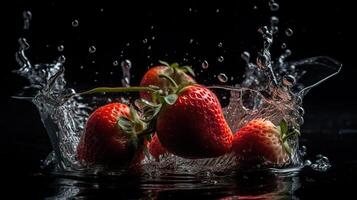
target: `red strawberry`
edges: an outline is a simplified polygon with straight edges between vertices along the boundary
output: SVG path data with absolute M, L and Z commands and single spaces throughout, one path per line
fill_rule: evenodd
M 162 65 L 156 66 L 149 69 L 144 75 L 139 86 L 146 87 L 151 85 L 156 86 L 163 90 L 168 90 L 166 89 L 170 88 L 171 84 L 168 80 L 161 77 L 160 78 L 160 74 L 162 74 L 170 77 L 178 84 L 180 84 L 195 83 L 194 79 L 189 75 L 185 72 L 189 72 L 191 75 L 195 75 L 194 74 L 191 68 L 187 66 L 180 67 L 177 63 L 172 63 L 174 64 L 170 65 L 164 62 L 161 62 Z M 141 99 L 142 98 L 150 101 L 151 99 L 151 94 L 148 92 L 140 92 Z
M 232 149 L 235 153 L 238 162 L 241 167 L 270 166 L 282 166 L 289 163 L 290 159 L 289 155 L 290 149 L 288 144 L 286 141 L 287 138 L 297 133 L 297 129 L 296 131 L 286 135 L 287 129 L 286 123 L 284 120 L 278 127 L 274 125 L 271 121 L 262 119 L 254 119 L 238 130 L 234 137 Z
M 86 124 L 85 131 L 80 140 L 77 150 L 77 157 L 79 161 L 88 164 L 98 164 L 113 167 L 121 167 L 128 166 L 132 161 L 139 162 L 142 156 L 142 140 L 139 140 L 135 134 L 125 133 L 119 125 L 118 121 L 120 117 L 132 118 L 129 107 L 127 105 L 119 103 L 112 103 L 103 106 L 95 110 L 90 116 Z
M 233 136 L 229 127 L 224 118 L 220 104 L 215 94 L 208 89 L 200 85 L 190 85 L 180 89 L 177 93 L 177 99 L 171 104 L 163 104 L 162 108 L 157 117 L 156 130 L 161 143 L 168 151 L 179 156 L 187 158 L 206 158 L 219 156 L 229 151 L 231 147 Z
M 161 144 L 157 135 L 156 133 L 152 138 L 148 146 L 148 149 L 151 155 L 158 161 L 160 156 L 165 154 L 166 152 L 167 154 L 167 151 Z

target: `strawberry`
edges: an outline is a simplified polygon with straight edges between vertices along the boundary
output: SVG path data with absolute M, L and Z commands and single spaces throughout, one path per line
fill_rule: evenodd
M 160 61 L 161 65 L 156 66 L 149 69 L 144 75 L 140 83 L 140 86 L 143 87 L 152 86 L 156 86 L 163 90 L 167 90 L 171 85 L 171 83 L 166 79 L 161 78 L 160 75 L 165 75 L 170 77 L 178 84 L 180 84 L 195 83 L 194 79 L 189 75 L 188 76 L 187 72 L 193 76 L 194 76 L 194 74 L 191 68 L 187 66 L 180 66 L 176 63 L 174 63 L 170 65 L 166 62 Z M 147 100 L 151 101 L 152 99 L 151 93 L 142 91 L 141 93 L 140 91 L 140 97 Z
M 136 132 L 124 132 L 120 123 L 122 118 L 127 118 L 131 119 L 136 117 L 136 113 L 133 114 L 127 105 L 119 103 L 110 103 L 95 110 L 90 116 L 86 124 L 85 131 L 80 140 L 77 150 L 77 157 L 80 162 L 87 164 L 96 164 L 112 167 L 124 167 L 130 164 L 137 164 L 142 158 L 142 147 L 143 140 L 138 138 Z M 137 122 L 138 126 L 137 126 L 140 130 L 140 123 Z
M 166 97 L 166 100 L 172 100 L 172 102 L 168 104 L 164 104 L 157 116 L 156 129 L 158 137 L 162 145 L 170 152 L 179 156 L 187 158 L 206 158 L 219 156 L 229 151 L 231 147 L 233 136 L 229 127 L 224 118 L 220 104 L 215 94 L 207 88 L 200 85 L 189 85 L 177 90 L 176 100 L 174 95 L 170 95 Z
M 151 155 L 158 161 L 160 156 L 165 154 L 166 152 L 167 154 L 167 151 L 161 144 L 157 135 L 156 133 L 152 138 L 149 144 L 148 145 L 148 149 Z
M 294 128 L 294 131 L 287 134 L 287 125 L 283 119 L 279 126 L 275 126 L 271 121 L 263 119 L 254 119 L 249 122 L 237 131 L 237 132 L 234 136 L 233 144 L 232 145 L 232 149 L 236 156 L 239 166 L 243 168 L 248 167 L 273 166 L 280 167 L 289 163 L 290 159 L 290 148 L 287 139 L 292 136 L 299 133 Z

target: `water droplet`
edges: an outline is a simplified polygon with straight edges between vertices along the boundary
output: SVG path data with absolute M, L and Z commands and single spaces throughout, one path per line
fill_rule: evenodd
M 84 68 L 83 64 L 82 66 L 81 64 L 80 69 L 83 70 Z
M 218 46 L 220 49 L 223 45 L 223 43 L 221 42 L 220 43 L 219 41 Z
M 151 36 L 153 37 L 150 39 L 155 40 L 156 39 L 155 36 Z
M 188 11 L 191 12 L 192 12 L 192 8 L 189 8 Z
M 100 73 L 96 71 L 95 74 L 96 75 L 98 75 Z
M 153 30 L 154 28 L 153 24 L 151 27 L 150 25 L 150 29 Z
M 269 5 L 270 6 L 270 10 L 272 11 L 276 11 L 279 10 L 279 4 L 273 1 L 271 1 Z
M 277 33 L 279 30 L 278 26 L 274 26 L 273 29 L 273 33 Z
M 130 45 L 129 41 L 127 44 L 126 42 L 126 46 L 130 46 Z
M 309 166 L 313 163 L 309 160 L 305 160 L 304 165 L 305 166 Z
M 293 35 L 293 30 L 291 28 L 287 28 L 285 31 L 285 34 L 289 37 Z
M 113 72 L 111 70 L 110 75 L 113 75 Z
M 224 57 L 223 56 L 219 56 L 217 60 L 220 62 L 223 62 L 224 61 Z
M 253 7 L 254 10 L 257 10 L 258 8 L 255 4 Z
M 26 19 L 31 20 L 32 19 L 32 15 L 31 11 L 24 11 L 23 14 L 23 18 Z
M 299 152 L 301 156 L 305 156 L 307 152 L 307 150 L 306 146 L 303 145 L 303 147 L 302 145 L 299 151 Z
M 99 81 L 96 79 L 94 79 L 95 84 L 97 82 Z
M 304 124 L 304 118 L 302 117 L 298 117 L 297 120 L 297 122 L 300 126 Z
M 143 39 L 143 43 L 146 44 L 147 43 L 147 39 L 145 39 L 147 38 Z
M 217 76 L 219 81 L 223 83 L 227 82 L 228 80 L 228 78 L 226 74 L 222 73 L 219 73 L 221 74 L 217 74 L 219 75 Z
M 25 30 L 29 29 L 31 18 L 32 20 L 32 13 L 29 11 L 24 11 L 23 14 L 24 24 L 23 29 Z
M 102 8 L 101 7 L 100 12 L 103 12 L 105 10 Z
M 274 26 L 275 25 L 279 23 L 279 18 L 275 16 L 272 16 L 271 18 L 271 22 Z
M 64 45 L 59 45 L 57 48 L 58 51 L 61 52 L 64 50 Z
M 117 60 L 114 60 L 113 62 L 113 66 L 118 66 L 118 64 L 119 64 Z
M 207 60 L 205 60 L 203 61 L 201 66 L 203 67 L 201 68 L 207 69 L 209 66 L 209 64 Z
M 150 46 L 148 46 L 148 50 L 151 50 L 152 47 Z
M 222 97 L 223 101 L 224 100 L 228 98 L 225 96 Z
M 58 62 L 63 64 L 64 63 L 65 63 L 66 58 L 64 57 L 66 56 L 62 55 L 58 58 Z
M 245 51 L 241 54 L 241 58 L 247 63 L 249 63 L 250 57 L 250 56 L 249 52 Z
M 75 20 L 72 21 L 72 27 L 78 27 L 79 23 L 79 21 L 75 19 Z
M 287 43 L 282 43 L 281 48 L 284 49 L 287 47 L 286 44 Z
M 192 44 L 194 41 L 195 40 L 191 38 L 189 41 L 189 44 Z
M 304 107 L 298 106 L 298 112 L 300 115 L 304 115 L 305 111 L 303 108 Z
M 88 50 L 90 54 L 91 53 L 95 53 L 96 51 L 96 47 L 94 46 L 90 46 Z
M 125 59 L 125 60 L 121 62 L 121 66 L 126 69 L 130 69 L 131 67 L 131 61 L 127 59 Z
M 286 75 L 288 76 L 284 76 L 283 79 L 283 83 L 285 86 L 289 86 L 290 87 L 294 85 L 295 85 L 296 81 L 295 77 L 291 75 Z
M 220 9 L 216 9 L 216 13 L 219 13 L 220 11 Z
M 257 57 L 256 64 L 257 62 L 257 64 L 260 68 L 264 68 L 268 65 L 269 59 L 267 56 L 267 55 L 259 53 Z

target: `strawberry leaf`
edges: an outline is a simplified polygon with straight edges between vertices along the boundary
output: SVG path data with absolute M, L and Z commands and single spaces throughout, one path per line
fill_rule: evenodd
M 119 119 L 117 123 L 120 128 L 125 132 L 128 133 L 133 133 L 131 132 L 133 125 L 132 127 L 132 123 L 128 118 L 124 117 L 119 117 Z
M 174 70 L 175 69 L 179 68 L 179 64 L 177 63 L 172 63 L 171 66 Z
M 186 72 L 187 72 L 194 77 L 195 77 L 195 74 L 193 70 L 190 66 L 184 66 L 180 68 L 182 69 Z
M 281 136 L 283 137 L 287 134 L 288 130 L 287 122 L 283 119 L 282 119 L 280 123 Z
M 159 60 L 159 63 L 168 67 L 170 67 L 170 66 L 167 62 Z

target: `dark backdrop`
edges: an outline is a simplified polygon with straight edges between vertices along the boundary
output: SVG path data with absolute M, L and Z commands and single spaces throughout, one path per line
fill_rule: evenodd
M 2 105 L 0 119 L 1 167 L 8 171 L 18 173 L 10 175 L 24 174 L 38 170 L 41 160 L 48 154 L 50 146 L 38 114 L 34 106 L 28 102 L 11 99 L 10 96 L 16 94 L 27 82 L 10 72 L 17 67 L 14 55 L 18 47 L 17 41 L 18 37 L 26 37 L 31 45 L 28 55 L 33 63 L 51 62 L 63 53 L 66 57 L 66 75 L 70 86 L 80 89 L 95 85 L 113 85 L 120 84 L 121 68 L 112 64 L 114 60 L 131 59 L 133 66 L 133 84 L 137 83 L 144 71 L 152 63 L 156 63 L 158 59 L 190 64 L 199 72 L 201 62 L 206 59 L 209 63 L 209 72 L 202 72 L 201 78 L 204 83 L 217 84 L 218 80 L 212 76 L 221 71 L 236 78 L 228 84 L 240 79 L 244 66 L 239 54 L 245 50 L 251 52 L 253 57 L 262 44 L 257 28 L 268 23 L 270 14 L 266 1 L 240 1 L 208 3 L 175 1 L 158 2 L 120 1 L 111 4 L 100 1 L 96 3 L 81 3 L 54 1 L 39 2 L 30 0 L 2 3 L 1 44 L 2 53 L 1 74 Z M 273 55 L 277 56 L 283 51 L 278 47 L 285 41 L 293 53 L 291 60 L 320 55 L 330 56 L 344 63 L 342 73 L 316 88 L 304 100 L 307 115 L 317 110 L 322 110 L 333 120 L 341 115 L 356 113 L 356 94 L 355 84 L 356 68 L 355 63 L 354 38 L 346 35 L 354 29 L 353 14 L 346 3 L 342 1 L 298 0 L 300 1 L 281 1 L 279 10 L 275 13 L 280 19 L 280 31 Z M 23 10 L 31 10 L 32 18 L 29 31 L 23 31 Z M 284 30 L 290 26 L 295 33 L 290 37 L 284 36 Z M 93 44 L 96 48 L 96 53 L 90 54 L 87 49 Z M 73 27 L 71 22 L 76 19 L 80 22 L 78 27 Z M 64 44 L 64 52 L 58 52 L 57 46 Z M 217 62 L 217 56 L 224 56 L 224 63 Z M 223 42 L 223 48 L 218 47 L 219 42 Z M 312 126 L 312 122 L 306 122 L 306 126 Z M 341 123 L 340 126 L 352 126 Z M 254 9 L 254 4 L 259 9 Z M 142 42 L 147 39 L 147 43 Z M 81 64 L 84 68 L 80 69 Z

